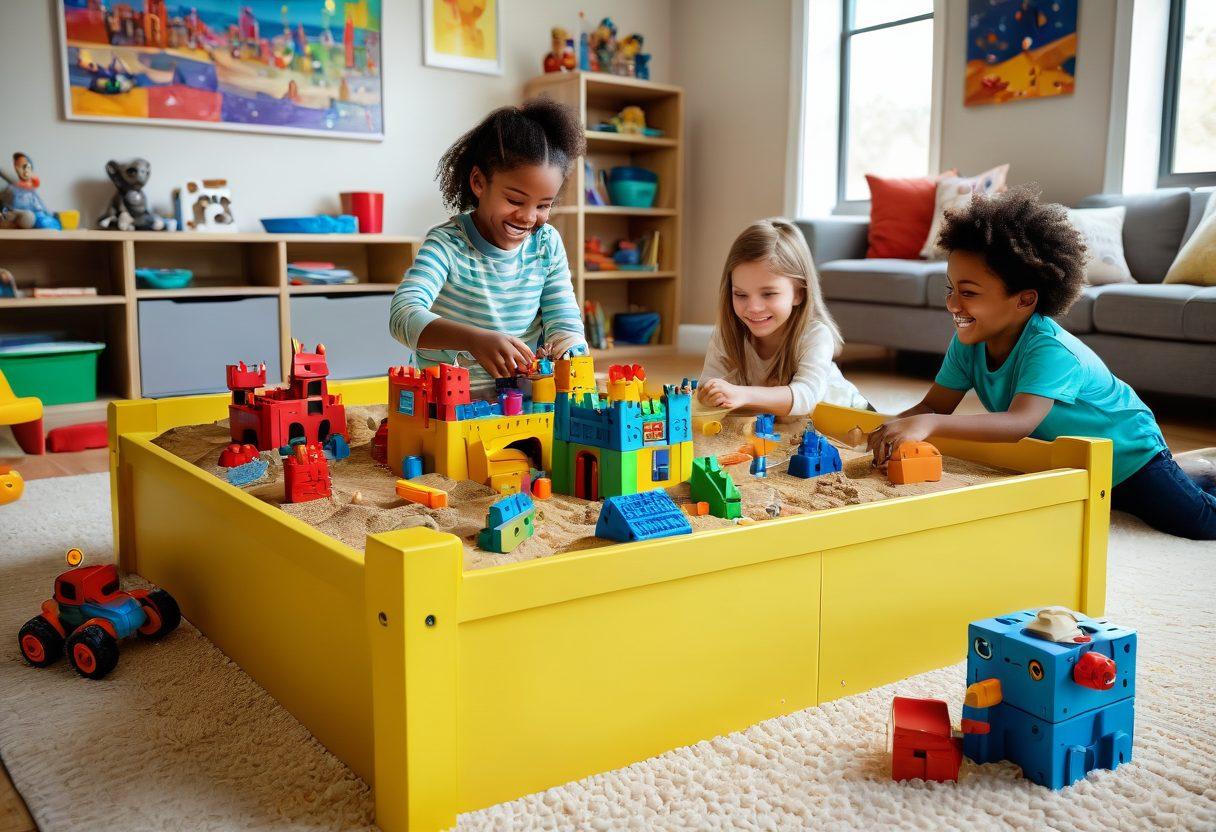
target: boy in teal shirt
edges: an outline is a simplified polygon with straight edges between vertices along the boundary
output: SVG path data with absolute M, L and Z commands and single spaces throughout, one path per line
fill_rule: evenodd
M 868 440 L 877 464 L 885 464 L 894 446 L 935 436 L 1010 443 L 1029 436 L 1048 441 L 1062 435 L 1108 438 L 1113 441 L 1112 506 L 1136 515 L 1153 527 L 1172 535 L 1205 540 L 1216 539 L 1216 483 L 1193 480 L 1172 458 L 1151 411 L 1128 385 L 1117 378 L 1086 345 L 1061 328 L 1051 317 L 1065 312 L 1079 294 L 1084 280 L 1085 246 L 1060 206 L 1040 203 L 1033 191 L 1017 188 L 995 198 L 975 197 L 963 211 L 947 215 L 938 243 L 948 252 L 947 307 L 957 328 L 935 382 L 921 403 L 878 428 Z M 952 413 L 971 387 L 990 413 L 963 417 Z

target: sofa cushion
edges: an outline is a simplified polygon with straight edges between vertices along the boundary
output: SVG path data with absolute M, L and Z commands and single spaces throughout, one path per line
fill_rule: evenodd
M 1133 275 L 1139 283 L 1161 283 L 1179 249 L 1190 219 L 1192 198 L 1190 189 L 1185 188 L 1158 190 L 1141 194 L 1102 194 L 1086 197 L 1078 204 L 1079 208 L 1126 206 L 1127 212 L 1123 228 L 1123 240 L 1126 259 Z
M 1201 289 L 1187 301 L 1183 311 L 1183 334 L 1187 340 L 1216 343 L 1216 287 L 1201 288 Z
M 1216 186 L 1198 188 L 1192 192 L 1189 220 L 1182 242 L 1183 246 L 1189 240 L 1200 223 L 1206 210 L 1210 204 L 1210 200 L 1215 199 Z
M 926 302 L 926 280 L 931 273 L 945 274 L 945 263 L 895 259 L 832 260 L 818 267 L 824 297 L 830 300 L 846 300 L 906 306 L 924 306 Z
M 1087 333 L 1093 331 L 1093 306 L 1095 298 L 1106 286 L 1084 286 L 1081 294 L 1067 313 L 1056 318 L 1057 322 L 1068 331 L 1077 334 Z M 926 298 L 928 307 L 946 309 L 946 274 L 942 272 L 928 275 L 926 283 Z
M 1133 335 L 1171 340 L 1185 340 L 1184 321 L 1184 309 L 1193 297 L 1203 291 L 1202 287 L 1184 284 L 1165 284 L 1161 285 L 1108 285 L 1095 299 L 1093 309 L 1093 323 L 1095 331 L 1126 335 Z M 1203 325 L 1201 320 L 1196 325 Z

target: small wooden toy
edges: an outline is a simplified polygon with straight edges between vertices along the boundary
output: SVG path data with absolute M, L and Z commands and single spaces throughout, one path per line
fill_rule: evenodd
M 238 230 L 232 211 L 232 194 L 226 179 L 187 180 L 182 186 L 173 189 L 172 196 L 178 228 L 183 231 L 234 233 Z
M 119 658 L 118 641 L 137 635 L 158 640 L 173 631 L 180 623 L 181 614 L 176 600 L 164 589 L 121 591 L 116 565 L 80 566 L 84 556 L 79 549 L 73 548 L 67 552 L 67 563 L 74 568 L 56 577 L 53 598 L 43 602 L 41 613 L 28 621 L 19 631 L 18 640 L 21 652 L 26 661 L 34 667 L 45 667 L 55 662 L 66 650 L 70 664 L 82 677 L 100 680 L 115 667 Z
M 940 481 L 942 474 L 942 461 L 940 453 L 933 445 L 927 442 L 903 442 L 893 452 L 887 464 L 887 472 L 890 483 L 897 485 Z

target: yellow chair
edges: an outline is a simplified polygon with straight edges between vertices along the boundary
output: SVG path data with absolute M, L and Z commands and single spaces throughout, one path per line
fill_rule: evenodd
M 20 447 L 28 454 L 35 455 L 45 453 L 42 416 L 43 406 L 41 400 L 36 397 L 16 397 L 2 371 L 0 371 L 0 425 L 10 425 Z

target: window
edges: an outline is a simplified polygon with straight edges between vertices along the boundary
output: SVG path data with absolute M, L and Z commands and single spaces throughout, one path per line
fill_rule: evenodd
M 653 451 L 651 482 L 656 483 L 666 481 L 670 476 L 670 456 L 669 449 L 657 449 Z
M 838 174 L 838 201 L 867 200 L 866 173 L 906 177 L 928 175 L 933 74 L 933 0 L 844 0 L 841 54 Z
M 1159 178 L 1159 185 L 1216 185 L 1216 4 L 1206 0 L 1172 0 L 1167 55 Z

